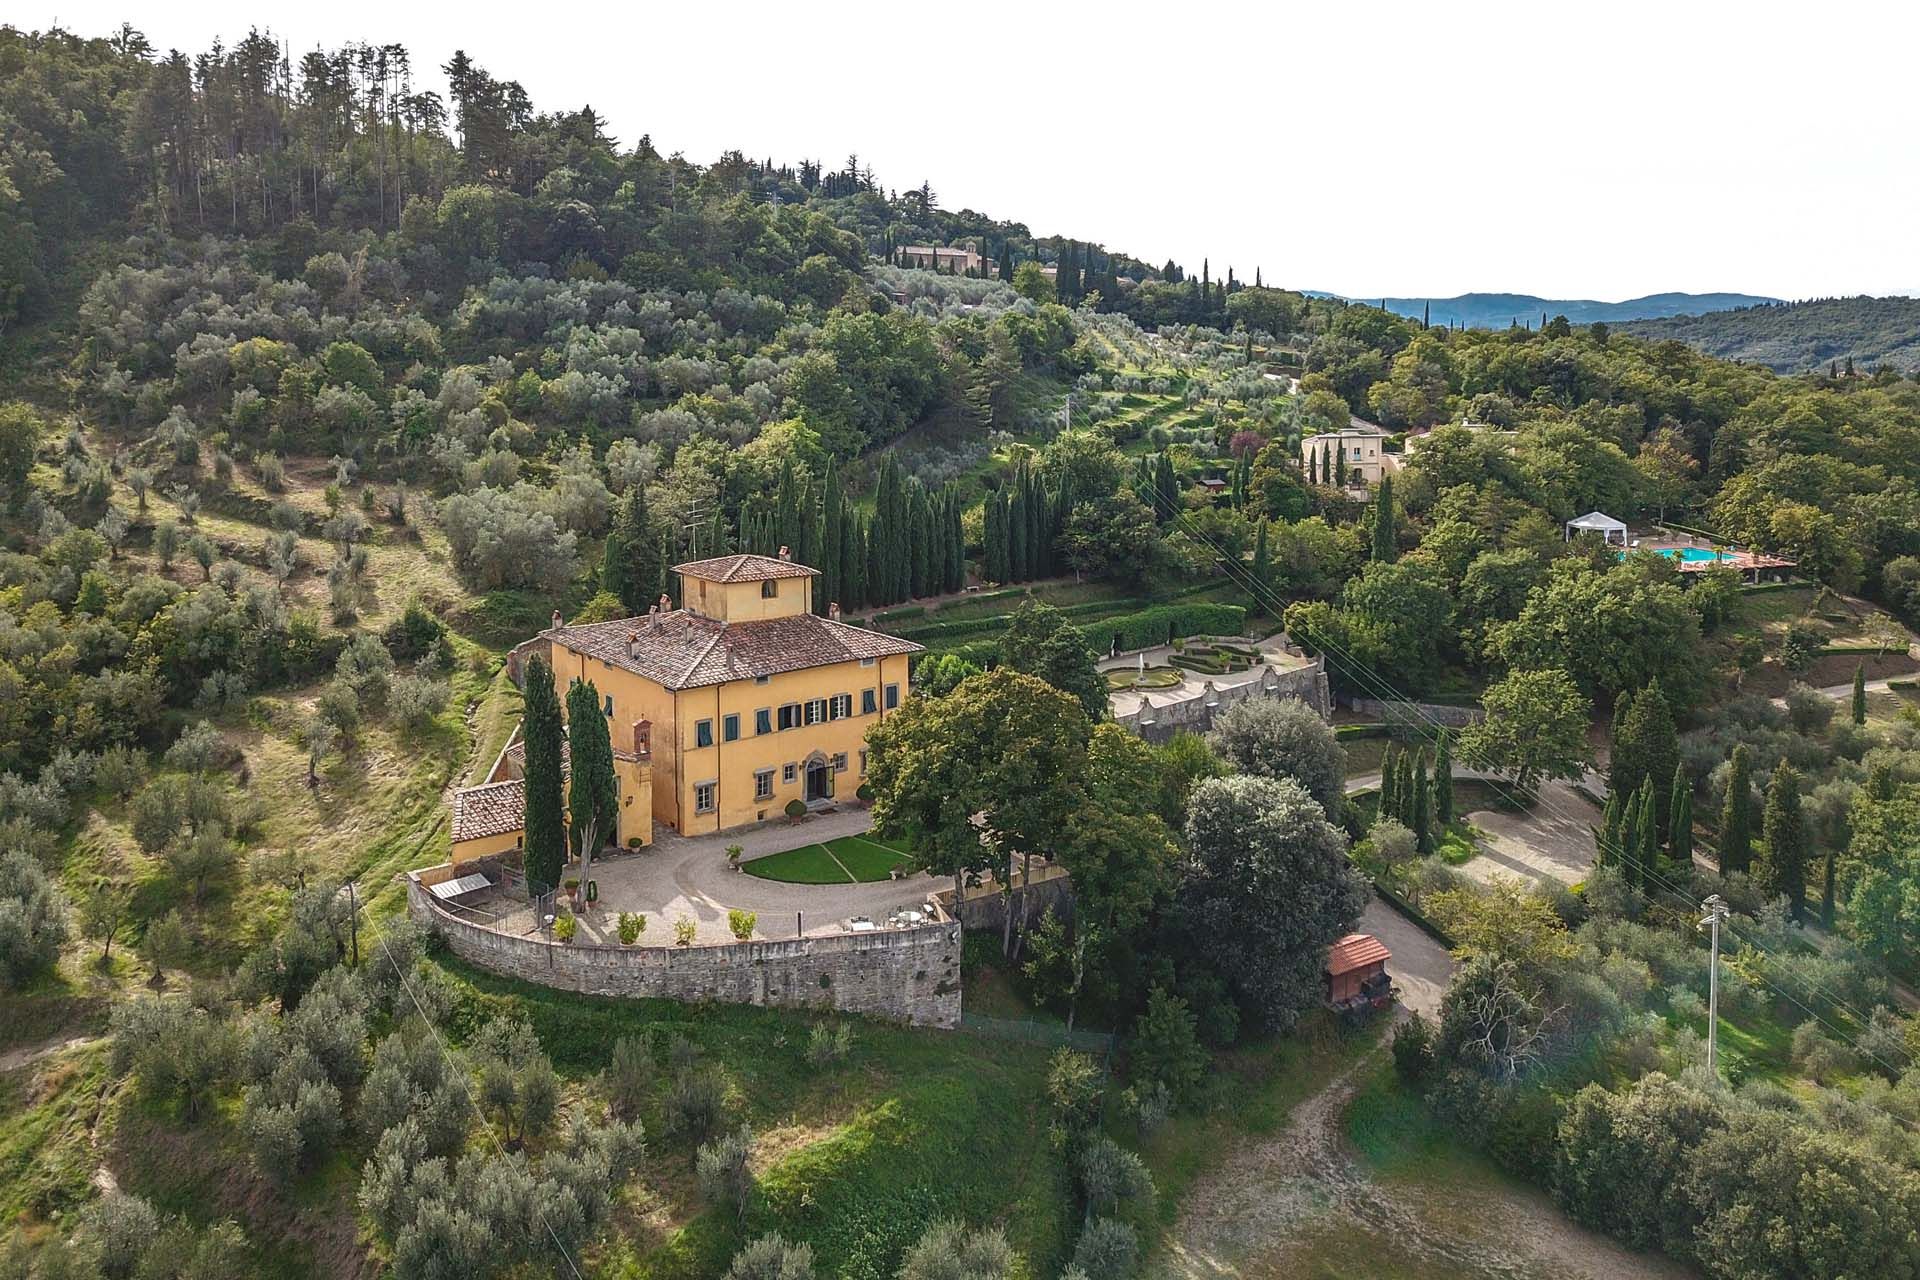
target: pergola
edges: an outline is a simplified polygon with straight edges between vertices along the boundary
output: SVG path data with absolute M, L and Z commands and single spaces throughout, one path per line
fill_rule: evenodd
M 1566 522 L 1565 537 L 1569 540 L 1578 533 L 1594 532 L 1600 534 L 1606 542 L 1626 545 L 1628 529 L 1625 523 L 1596 510 Z

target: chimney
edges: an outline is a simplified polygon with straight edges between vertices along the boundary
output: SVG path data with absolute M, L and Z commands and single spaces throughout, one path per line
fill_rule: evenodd
M 564 626 L 564 620 L 560 611 L 556 609 L 551 613 L 551 628 L 557 630 Z
M 632 723 L 632 733 L 633 753 L 642 760 L 650 759 L 650 738 L 651 724 L 649 719 L 642 719 Z
M 657 612 L 662 615 L 666 614 L 672 611 L 672 606 L 670 598 L 667 594 L 663 593 L 659 598 L 656 607 Z
M 646 630 L 651 633 L 659 630 L 659 609 L 658 604 L 650 607 L 647 617 Z
M 828 615 L 829 619 L 839 621 L 841 614 L 841 605 L 837 602 L 831 602 L 829 605 Z
M 783 545 L 779 548 L 778 557 L 781 561 L 791 561 L 791 556 L 790 547 Z
M 639 636 L 638 631 L 630 631 L 627 637 L 626 644 L 626 650 L 628 658 L 632 659 L 636 656 L 636 652 Z

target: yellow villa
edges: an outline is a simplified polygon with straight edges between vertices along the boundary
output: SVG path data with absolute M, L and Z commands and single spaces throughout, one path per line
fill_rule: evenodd
M 686 835 L 715 833 L 780 817 L 794 800 L 811 807 L 851 796 L 866 775 L 866 730 L 900 707 L 909 690 L 909 662 L 917 644 L 839 621 L 837 604 L 824 617 L 813 613 L 814 569 L 792 561 L 784 549 L 779 557 L 741 553 L 677 565 L 683 607 L 672 610 L 666 598 L 645 616 L 571 626 L 560 619 L 522 650 L 545 651 L 561 694 L 576 677 L 593 682 L 610 723 L 620 795 L 619 843 L 650 844 L 654 822 Z M 454 862 L 515 847 L 520 837 L 525 794 L 511 746 L 486 784 L 454 795 Z

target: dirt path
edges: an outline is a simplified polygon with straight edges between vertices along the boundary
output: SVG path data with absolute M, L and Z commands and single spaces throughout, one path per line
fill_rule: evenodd
M 10 1073 L 40 1060 L 71 1049 L 92 1043 L 100 1037 L 62 1033 L 49 1039 L 0 1052 L 0 1074 Z
M 1343 1115 L 1372 1059 L 1370 1055 L 1295 1109 L 1284 1132 L 1230 1156 L 1191 1190 L 1169 1240 L 1148 1269 L 1151 1280 L 1215 1280 L 1219 1278 L 1418 1275 L 1429 1280 L 1526 1280 L 1567 1277 L 1588 1280 L 1678 1280 L 1691 1274 L 1666 1260 L 1637 1255 L 1568 1221 L 1544 1195 L 1476 1180 L 1465 1186 L 1427 1186 L 1399 1180 L 1380 1182 L 1358 1163 L 1344 1136 Z M 1316 1258 L 1341 1258 L 1338 1270 L 1316 1265 Z

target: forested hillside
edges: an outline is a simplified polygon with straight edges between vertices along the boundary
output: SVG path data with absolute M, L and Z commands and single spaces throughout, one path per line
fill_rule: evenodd
M 1475 292 L 1448 298 L 1389 297 L 1378 300 L 1392 313 L 1444 327 L 1505 328 L 1511 326 L 1536 327 L 1554 315 L 1564 316 L 1573 324 L 1607 323 L 1619 324 L 1635 320 L 1708 313 L 1768 303 L 1771 299 L 1736 293 L 1662 293 L 1615 302 L 1580 299 L 1552 299 L 1523 294 Z M 1361 303 L 1377 300 L 1349 299 Z
M 1458 910 L 1474 981 L 1406 1064 L 1446 1137 L 1558 1192 L 1589 1223 L 1727 1278 L 1914 1272 L 1920 1175 L 1895 1126 L 1920 1124 L 1920 1075 L 1823 1047 L 1768 984 L 1815 980 L 1847 1001 L 1790 990 L 1891 1055 L 1920 1032 L 1880 1004 L 1913 952 L 1920 719 L 1865 675 L 1911 672 L 1898 617 L 1920 623 L 1920 386 L 1889 369 L 1793 378 L 1599 325 L 1462 331 L 1128 252 L 941 205 L 930 179 L 734 151 L 702 164 L 651 138 L 621 146 L 590 111 L 555 110 L 455 52 L 442 102 L 404 48 L 361 44 L 287 60 L 264 32 L 196 54 L 159 52 L 131 29 L 103 38 L 0 29 L 0 1049 L 0 1194 L 7 1277 L 480 1276 L 584 1275 L 934 1277 L 963 1253 L 981 1274 L 1119 1280 L 1160 1243 L 1197 1171 L 1285 1115 L 1289 1063 L 1368 1051 L 1318 1010 L 1322 958 L 1366 897 L 1348 855 Z M 551 618 L 621 618 L 655 602 L 678 559 L 784 546 L 823 572 L 817 596 L 930 649 L 874 754 L 875 811 L 942 876 L 998 872 L 1039 851 L 1073 876 L 1076 911 L 969 936 L 966 1001 L 1045 1025 L 1031 1041 L 989 1041 L 773 1010 L 594 1000 L 490 976 L 446 957 L 400 918 L 400 872 L 445 858 L 447 789 L 483 775 L 521 714 L 502 656 Z M 1348 695 L 1484 700 L 1500 714 L 1459 749 L 1518 789 L 1587 776 L 1596 724 L 1648 749 L 1616 774 L 1592 890 L 1480 896 L 1437 850 L 1476 836 L 1453 819 L 1448 739 L 1402 741 L 1398 805 L 1346 792 L 1335 731 L 1298 705 L 1219 736 L 1151 747 L 1111 722 L 1094 650 L 1284 625 Z M 1619 1207 L 1629 1123 L 1603 1124 L 1643 1078 L 1696 1075 L 1697 898 L 1723 892 L 1758 938 L 1820 915 L 1823 943 L 1737 950 L 1766 1090 L 1721 1094 L 1666 1155 L 1730 1134 L 1717 1177 Z M 1562 521 L 1596 507 L 1641 525 L 1676 520 L 1798 562 L 1794 596 L 1563 537 Z M 1382 423 L 1406 466 L 1370 495 L 1300 461 L 1301 438 L 1358 416 Z M 998 278 L 906 267 L 903 248 L 973 243 Z M 1874 1212 L 1831 1234 L 1803 1222 L 1805 1186 Z M 1756 1221 L 1803 1251 L 1715 1260 Z M 1116 1034 L 1104 1063 L 1070 1051 L 1072 1020 Z M 1855 720 L 1804 687 L 1863 678 Z M 1186 670 L 1222 673 L 1241 655 L 1182 650 Z M 1722 860 L 1692 858 L 1694 800 Z
M 1781 373 L 1824 372 L 1849 376 L 1886 368 L 1909 374 L 1920 368 L 1920 298 L 1862 296 L 1770 304 L 1621 325 L 1624 331 L 1655 340 L 1676 339 L 1715 357 L 1764 365 Z

